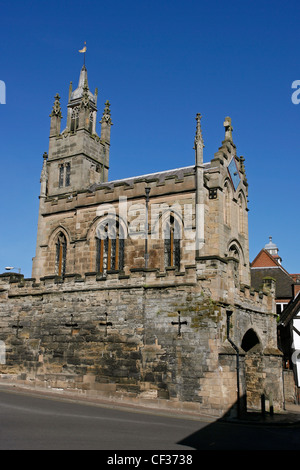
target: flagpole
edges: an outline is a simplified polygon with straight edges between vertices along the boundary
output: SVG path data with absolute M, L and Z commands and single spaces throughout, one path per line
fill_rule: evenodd
M 87 49 L 86 46 L 86 42 L 85 40 L 83 49 L 79 50 L 79 52 L 84 54 L 84 59 L 83 64 L 85 67 L 85 54 Z

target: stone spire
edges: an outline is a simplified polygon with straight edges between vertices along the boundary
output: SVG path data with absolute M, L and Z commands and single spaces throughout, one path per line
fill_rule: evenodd
M 78 83 L 78 87 L 73 91 L 69 90 L 69 105 L 73 102 L 81 100 L 84 95 L 87 94 L 90 101 L 94 104 L 96 103 L 96 99 L 94 95 L 90 92 L 88 84 L 88 80 L 87 69 L 85 65 L 83 65 L 81 69 Z

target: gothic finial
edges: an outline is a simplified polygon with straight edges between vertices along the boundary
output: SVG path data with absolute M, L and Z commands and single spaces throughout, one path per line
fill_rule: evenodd
M 52 111 L 50 115 L 50 117 L 56 116 L 61 118 L 62 117 L 60 103 L 60 97 L 58 93 L 55 95 L 55 99 Z
M 200 113 L 197 113 L 196 118 L 197 125 L 196 126 L 195 144 L 195 148 L 197 143 L 198 145 L 199 141 L 204 147 L 203 142 L 203 140 L 201 128 L 201 117 L 202 117 Z
M 48 175 L 47 164 L 48 155 L 47 152 L 44 152 L 43 157 L 43 165 L 40 179 L 40 183 L 47 183 L 48 179 Z M 45 192 L 45 187 L 44 190 Z
M 226 117 L 223 126 L 224 124 L 225 130 L 225 140 L 233 142 L 232 141 L 232 133 L 233 129 L 231 125 L 231 119 L 230 117 Z
M 244 176 L 244 182 L 247 186 L 247 180 L 245 168 L 244 161 L 245 163 L 245 158 L 242 156 L 240 156 L 240 171 Z
M 104 122 L 112 125 L 111 116 L 110 106 L 110 102 L 108 100 L 105 102 L 105 106 L 102 118 L 100 122 L 102 123 Z
M 82 101 L 81 106 L 86 107 L 90 106 L 89 105 L 89 89 L 87 79 L 85 79 L 83 88 Z
M 245 158 L 242 156 L 240 156 L 240 169 L 241 173 L 245 174 L 245 165 L 244 167 Z

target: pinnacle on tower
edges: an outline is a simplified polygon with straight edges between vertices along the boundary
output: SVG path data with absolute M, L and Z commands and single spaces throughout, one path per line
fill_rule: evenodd
M 224 124 L 225 130 L 225 141 L 229 141 L 233 144 L 232 135 L 233 128 L 231 124 L 231 119 L 230 117 L 226 117 L 223 126 Z
M 55 99 L 51 114 L 50 113 L 50 117 L 57 116 L 61 118 L 62 118 L 60 102 L 60 95 L 57 93 L 54 98 Z
M 101 126 L 101 140 L 102 140 L 108 143 L 110 142 L 110 129 L 113 124 L 112 123 L 111 117 L 110 102 L 107 100 L 105 103 L 105 105 L 101 121 L 100 120 Z
M 50 137 L 57 136 L 60 134 L 60 129 L 62 116 L 60 102 L 60 97 L 58 93 L 55 95 L 55 99 L 51 114 L 50 115 L 51 119 L 50 128 Z
M 203 153 L 204 143 L 202 135 L 201 124 L 201 114 L 197 112 L 196 119 L 196 133 L 194 143 L 194 147 L 196 154 L 196 166 L 203 163 Z
M 201 141 L 203 145 L 203 140 L 201 126 L 201 117 L 202 117 L 200 113 L 197 113 L 196 118 L 196 123 L 197 121 L 196 127 L 195 144 L 195 145 L 200 141 Z

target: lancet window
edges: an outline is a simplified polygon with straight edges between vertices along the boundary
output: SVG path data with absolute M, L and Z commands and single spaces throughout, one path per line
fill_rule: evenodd
M 59 166 L 59 186 L 60 188 L 63 187 L 64 183 L 64 165 L 62 164 L 60 165 Z
M 75 132 L 78 128 L 79 122 L 79 109 L 78 107 L 74 107 L 72 111 L 71 118 L 71 124 L 70 128 L 71 132 Z
M 70 186 L 70 182 L 71 168 L 70 163 L 67 163 L 66 166 L 65 184 L 65 186 Z
M 179 270 L 180 269 L 181 247 L 180 249 L 181 235 L 180 225 L 172 213 L 169 218 L 164 227 L 164 257 L 165 267 L 174 267 Z
M 227 182 L 224 187 L 224 223 L 229 226 L 231 225 L 231 191 L 229 185 L 229 183 Z
M 61 231 L 58 235 L 56 245 L 56 255 L 55 272 L 57 276 L 61 276 L 62 277 L 65 275 L 66 269 L 67 245 L 67 241 L 65 236 Z
M 124 240 L 123 233 L 118 221 L 109 220 L 99 226 L 98 226 L 96 238 L 96 271 L 101 274 L 105 275 L 109 270 L 122 270 L 124 267 Z
M 242 194 L 240 194 L 238 200 L 238 212 L 239 232 L 244 235 L 245 233 L 245 203 Z
M 89 131 L 92 135 L 93 131 L 93 123 L 94 119 L 93 115 L 93 111 L 91 111 L 89 117 Z

